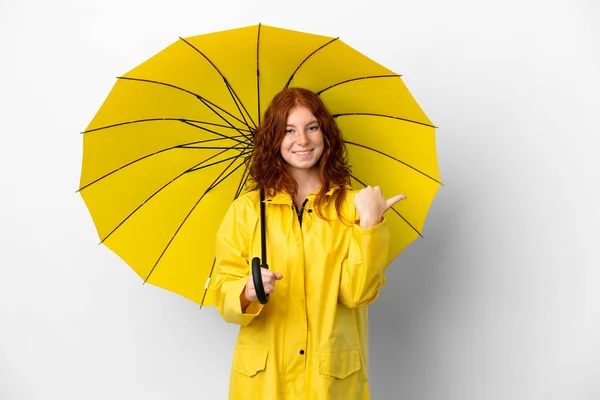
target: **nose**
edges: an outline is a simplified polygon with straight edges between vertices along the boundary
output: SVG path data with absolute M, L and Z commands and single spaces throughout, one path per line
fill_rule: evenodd
M 305 133 L 307 132 L 300 132 L 298 136 L 297 137 L 296 142 L 301 145 L 304 145 L 308 143 L 309 142 L 308 135 Z

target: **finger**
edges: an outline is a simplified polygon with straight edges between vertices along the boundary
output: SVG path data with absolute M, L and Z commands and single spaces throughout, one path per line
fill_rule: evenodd
M 273 285 L 269 284 L 265 284 L 264 287 L 265 294 L 268 294 L 274 292 L 275 287 Z
M 402 200 L 406 199 L 406 197 L 404 194 L 400 194 L 386 200 L 386 211 L 394 205 Z
M 247 290 L 245 294 L 245 297 L 250 301 L 254 301 L 257 299 L 256 294 L 254 289 L 250 290 Z
M 269 270 L 263 270 L 263 277 L 265 277 L 266 276 L 275 280 L 279 280 L 283 278 L 282 274 Z
M 263 277 L 263 286 L 268 285 L 266 284 L 273 285 L 275 284 L 275 279 L 271 276 L 272 277 Z
M 274 281 L 275 279 L 272 272 L 268 270 L 264 269 L 261 276 L 263 282 L 265 283 Z

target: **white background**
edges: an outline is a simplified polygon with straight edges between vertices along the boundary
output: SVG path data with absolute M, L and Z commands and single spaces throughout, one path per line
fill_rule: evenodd
M 409 247 L 389 269 L 389 282 L 370 312 L 372 398 L 376 399 L 451 400 L 600 400 L 600 215 L 598 204 L 600 80 L 600 4 L 596 1 L 477 0 L 367 1 L 134 1 L 96 0 L 32 1 L 0 0 L 0 399 L 225 399 L 236 326 L 224 324 L 214 308 L 201 309 L 187 300 L 142 282 L 120 259 L 99 243 L 92 221 L 78 193 L 82 140 L 81 134 L 115 83 L 114 79 L 181 37 L 261 23 L 336 37 L 400 74 L 436 126 L 439 160 L 444 184 L 433 203 L 422 238 Z

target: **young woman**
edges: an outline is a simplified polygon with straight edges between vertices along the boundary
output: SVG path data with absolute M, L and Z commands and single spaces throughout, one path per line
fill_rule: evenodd
M 232 203 L 218 231 L 216 249 L 215 304 L 225 321 L 241 325 L 235 346 L 230 382 L 230 399 L 311 399 L 369 399 L 368 362 L 368 325 L 367 306 L 375 300 L 386 281 L 384 273 L 388 263 L 389 231 L 383 213 L 406 196 L 400 194 L 386 201 L 378 187 L 367 187 L 355 193 L 348 185 L 350 173 L 342 136 L 334 120 L 318 96 L 306 89 L 292 88 L 281 92 L 272 100 L 257 134 L 249 171 L 253 188 Z M 258 302 L 249 262 L 261 253 L 260 206 L 260 189 L 265 193 L 267 261 L 270 269 L 262 269 L 262 283 L 271 300 L 265 305 Z

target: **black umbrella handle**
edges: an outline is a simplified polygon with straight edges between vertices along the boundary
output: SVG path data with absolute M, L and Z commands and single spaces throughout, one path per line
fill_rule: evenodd
M 264 268 L 268 269 L 268 266 L 266 264 L 261 266 L 260 258 L 254 257 L 252 260 L 252 273 L 254 285 L 255 290 L 258 301 L 262 304 L 267 304 L 269 300 L 269 295 L 265 293 L 264 287 L 262 279 L 262 274 L 261 269 Z

